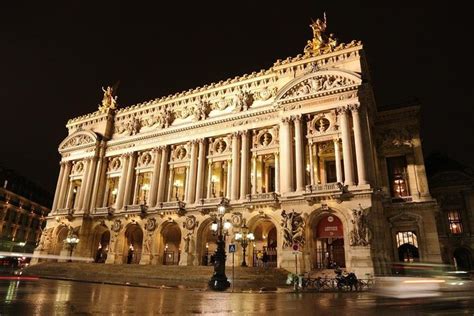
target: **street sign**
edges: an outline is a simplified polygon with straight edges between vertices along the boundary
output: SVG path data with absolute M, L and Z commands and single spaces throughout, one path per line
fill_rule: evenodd
M 229 244 L 229 253 L 233 253 L 236 252 L 236 245 L 234 244 Z

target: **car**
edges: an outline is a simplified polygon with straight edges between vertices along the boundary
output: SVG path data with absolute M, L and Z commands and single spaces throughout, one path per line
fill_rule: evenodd
M 397 263 L 392 265 L 392 274 L 385 276 L 377 276 L 375 279 L 374 293 L 379 296 L 395 298 L 399 299 L 412 298 L 437 297 L 443 295 L 444 292 L 459 291 L 470 291 L 472 288 L 472 280 L 467 272 L 454 270 L 454 267 L 448 265 L 428 263 Z

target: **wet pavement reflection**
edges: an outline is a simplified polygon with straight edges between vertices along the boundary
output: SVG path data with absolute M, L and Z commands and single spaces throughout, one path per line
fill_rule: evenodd
M 0 281 L 0 315 L 107 315 L 138 314 L 142 315 L 165 314 L 187 315 L 194 314 L 233 315 L 259 315 L 271 313 L 278 315 L 381 315 L 438 315 L 454 315 L 462 313 L 470 314 L 474 313 L 474 300 L 470 293 L 457 293 L 435 301 L 423 300 L 399 300 L 378 298 L 368 292 L 354 293 L 243 293 L 219 292 L 179 289 L 162 289 L 50 280 L 42 280 L 35 281 Z

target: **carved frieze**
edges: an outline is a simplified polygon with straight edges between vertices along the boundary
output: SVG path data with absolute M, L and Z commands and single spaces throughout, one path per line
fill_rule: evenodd
M 287 91 L 281 98 L 282 100 L 287 99 L 319 93 L 319 92 L 332 90 L 340 87 L 354 85 L 356 82 L 345 77 L 336 75 L 326 75 L 319 75 L 313 76 L 297 84 Z
M 95 140 L 94 138 L 88 135 L 82 134 L 72 137 L 63 144 L 60 146 L 60 150 L 79 146 L 84 145 L 91 144 L 89 145 L 94 145 L 96 141 Z
M 404 127 L 397 129 L 389 129 L 381 131 L 377 134 L 377 144 L 380 150 L 387 150 L 404 147 L 409 148 L 413 148 L 413 136 L 411 131 Z
M 242 91 L 240 92 L 234 96 L 233 102 L 234 106 L 234 111 L 237 112 L 246 111 L 252 104 L 254 99 L 252 94 L 246 91 Z

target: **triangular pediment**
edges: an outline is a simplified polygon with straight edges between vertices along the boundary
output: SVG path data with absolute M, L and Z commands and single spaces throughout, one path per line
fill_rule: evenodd
M 331 94 L 357 89 L 357 87 L 361 85 L 362 81 L 359 74 L 342 70 L 322 70 L 311 72 L 293 80 L 288 83 L 280 90 L 275 99 L 277 104 L 293 102 L 321 96 Z
M 94 132 L 88 131 L 84 131 L 79 131 L 72 134 L 67 137 L 63 140 L 59 146 L 59 152 L 67 151 L 73 149 L 92 146 L 96 146 L 99 140 L 98 137 Z

